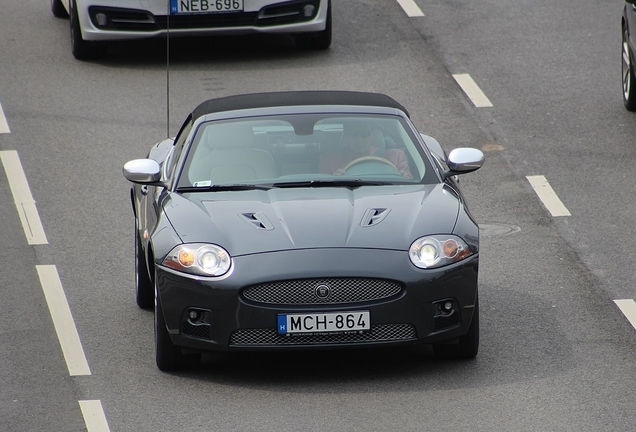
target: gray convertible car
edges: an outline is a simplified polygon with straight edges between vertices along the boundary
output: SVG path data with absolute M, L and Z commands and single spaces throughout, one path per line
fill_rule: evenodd
M 436 355 L 452 358 L 474 358 L 479 345 L 478 263 L 479 257 L 479 229 L 458 189 L 455 176 L 479 169 L 485 160 L 481 150 L 458 147 L 447 154 L 436 140 L 417 131 L 403 106 L 384 94 L 338 91 L 299 91 L 240 95 L 208 100 L 193 109 L 174 138 L 163 140 L 151 148 L 146 158 L 126 162 L 122 173 L 132 183 L 131 198 L 135 221 L 136 300 L 140 308 L 155 309 L 156 364 L 160 370 L 175 370 L 198 363 L 201 352 L 354 348 L 430 344 Z

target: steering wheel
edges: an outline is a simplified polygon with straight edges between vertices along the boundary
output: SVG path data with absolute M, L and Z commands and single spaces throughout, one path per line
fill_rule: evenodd
M 345 172 L 354 166 L 362 163 L 369 162 L 377 162 L 382 163 L 388 165 L 397 171 L 395 172 L 399 171 L 393 163 L 386 159 L 381 157 L 373 156 L 365 156 L 355 159 L 347 164 L 344 169 Z

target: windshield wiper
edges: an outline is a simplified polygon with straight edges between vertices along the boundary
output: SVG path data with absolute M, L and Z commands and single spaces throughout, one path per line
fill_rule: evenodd
M 241 184 L 240 184 L 218 184 L 220 185 L 198 186 L 179 187 L 176 191 L 181 193 L 196 192 L 223 191 L 234 191 L 257 190 L 264 190 L 266 191 L 271 189 L 272 185 Z
M 390 185 L 394 184 L 393 182 L 373 181 L 369 181 L 358 179 L 336 179 L 332 180 L 314 180 L 304 181 L 286 182 L 274 183 L 273 187 L 286 188 L 315 187 L 346 187 L 355 188 L 363 186 L 373 186 Z

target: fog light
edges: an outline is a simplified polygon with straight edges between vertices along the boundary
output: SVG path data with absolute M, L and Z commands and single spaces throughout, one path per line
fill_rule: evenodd
M 313 16 L 315 12 L 315 7 L 312 5 L 305 5 L 303 8 L 303 12 L 304 16 L 308 18 Z
M 189 313 L 189 319 L 193 321 L 197 321 L 199 318 L 199 311 L 195 310 L 190 310 Z
M 458 303 L 453 299 L 445 299 L 434 303 L 433 316 L 433 329 L 437 332 L 453 328 L 461 324 L 461 314 L 458 309 Z
M 96 21 L 99 26 L 106 26 L 108 23 L 108 18 L 106 14 L 102 13 L 97 13 L 95 16 Z
M 433 312 L 435 316 L 440 317 L 446 317 L 457 313 L 457 303 L 452 299 L 448 299 L 446 300 L 442 300 L 434 303 L 435 310 Z

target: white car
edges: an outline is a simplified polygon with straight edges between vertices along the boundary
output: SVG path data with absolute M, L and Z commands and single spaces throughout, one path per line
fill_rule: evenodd
M 107 51 L 107 41 L 140 39 L 161 36 L 198 36 L 219 34 L 282 33 L 294 35 L 297 45 L 302 48 L 315 49 L 327 49 L 331 43 L 331 0 L 51 0 L 51 9 L 54 16 L 61 18 L 70 17 L 70 26 L 72 53 L 76 59 L 85 59 L 104 55 Z

